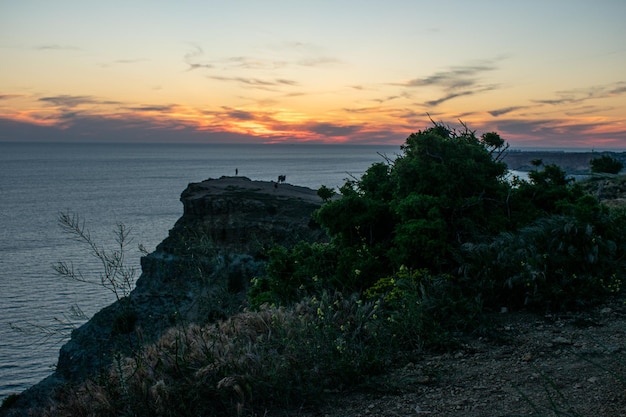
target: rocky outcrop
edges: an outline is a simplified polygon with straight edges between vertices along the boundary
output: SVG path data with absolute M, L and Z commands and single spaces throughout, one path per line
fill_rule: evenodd
M 326 235 L 311 219 L 312 212 L 323 203 L 315 191 L 307 188 L 270 182 L 252 181 L 244 177 L 223 177 L 190 184 L 180 197 L 185 211 L 155 252 L 141 258 L 142 273 L 129 297 L 121 300 L 100 311 L 88 322 L 73 332 L 71 339 L 61 349 L 57 369 L 53 375 L 21 395 L 11 409 L 2 411 L 2 415 L 28 415 L 27 409 L 42 402 L 53 390 L 66 382 L 75 382 L 105 370 L 117 354 L 127 355 L 144 344 L 154 341 L 165 330 L 173 326 L 195 323 L 203 324 L 232 314 L 241 309 L 245 302 L 245 294 L 251 278 L 264 272 L 266 250 L 275 245 L 291 246 L 299 241 L 323 241 Z

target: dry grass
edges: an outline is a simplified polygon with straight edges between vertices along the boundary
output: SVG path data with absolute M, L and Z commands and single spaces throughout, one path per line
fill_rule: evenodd
M 374 340 L 388 340 L 375 337 L 376 323 L 373 304 L 363 304 L 352 298 L 337 296 L 304 301 L 291 309 L 265 308 L 258 312 L 245 312 L 215 324 L 206 326 L 192 325 L 170 329 L 155 343 L 128 357 L 118 357 L 106 375 L 65 391 L 57 404 L 47 410 L 46 416 L 110 416 L 129 415 L 138 416 L 255 415 L 269 408 L 296 408 L 317 402 L 325 390 L 336 390 L 345 385 L 352 374 L 376 368 L 371 362 L 381 360 L 371 355 Z

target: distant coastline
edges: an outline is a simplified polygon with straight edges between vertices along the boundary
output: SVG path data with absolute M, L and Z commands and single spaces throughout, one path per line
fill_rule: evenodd
M 572 150 L 516 150 L 508 150 L 503 156 L 503 160 L 507 165 L 510 170 L 519 171 L 529 171 L 536 168 L 531 161 L 541 160 L 544 165 L 554 164 L 560 167 L 569 174 L 584 174 L 590 172 L 590 160 L 604 155 L 608 155 L 620 161 L 626 165 L 626 152 L 596 151 L 591 151 L 583 152 Z

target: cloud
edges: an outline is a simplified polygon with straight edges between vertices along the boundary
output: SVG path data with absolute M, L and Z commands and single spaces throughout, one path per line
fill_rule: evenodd
M 603 121 L 594 122 L 559 119 L 540 119 L 528 120 L 512 118 L 503 118 L 493 122 L 487 122 L 480 128 L 497 131 L 513 146 L 557 147 L 564 148 L 586 148 L 603 146 L 607 147 L 620 148 L 626 147 L 626 131 L 607 124 Z
M 144 105 L 146 106 L 141 106 L 127 107 L 128 110 L 136 111 L 141 112 L 170 112 L 174 110 L 176 106 L 172 105 Z
M 271 80 L 265 80 L 257 78 L 235 77 L 209 76 L 208 78 L 220 81 L 231 82 L 235 82 L 256 88 L 261 89 L 269 89 L 270 87 L 287 86 L 297 86 L 300 84 L 296 81 L 282 78 L 278 78 Z
M 234 68 L 245 69 L 261 69 L 270 70 L 282 68 L 286 67 L 288 65 L 287 61 L 266 60 L 248 57 L 240 56 L 227 58 L 226 60 L 220 61 L 220 63 L 230 69 Z
M 257 56 L 232 56 L 200 62 L 196 62 L 200 57 L 204 56 L 204 51 L 197 45 L 193 45 L 193 50 L 185 55 L 185 63 L 190 66 L 189 70 L 200 68 L 206 68 L 208 69 L 217 68 L 230 71 L 237 69 L 248 70 L 270 70 L 282 69 L 288 67 L 316 67 L 340 64 L 342 61 L 335 57 L 329 56 L 323 52 L 322 48 L 309 44 L 298 42 L 287 42 L 279 45 L 269 46 L 269 53 L 264 53 Z M 266 58 L 270 56 L 278 55 L 285 58 L 280 60 Z
M 295 41 L 293 42 L 286 42 L 269 48 L 277 51 L 282 54 L 280 55 L 291 54 L 301 55 L 301 58 L 285 62 L 284 63 L 285 65 L 294 64 L 298 66 L 313 67 L 333 65 L 343 63 L 340 59 L 326 55 L 325 48 L 319 46 L 311 43 Z
M 33 49 L 45 51 L 43 50 L 64 51 L 78 51 L 83 49 L 81 48 L 67 45 L 51 44 L 43 44 L 45 45 L 40 45 L 33 47 L 35 48 Z
M 626 93 L 626 82 L 616 82 L 608 84 L 568 90 L 558 91 L 555 93 L 558 98 L 550 99 L 534 100 L 535 103 L 551 105 L 578 104 L 591 99 L 598 99 L 618 96 Z
M 84 105 L 117 105 L 122 104 L 117 101 L 107 100 L 103 100 L 96 97 L 90 96 L 66 95 L 58 95 L 56 96 L 51 96 L 39 98 L 38 101 L 44 102 L 54 106 L 65 108 L 73 108 L 78 107 Z
M 0 118 L 0 141 L 12 141 L 85 142 L 115 142 L 174 143 L 260 143 L 261 139 L 252 135 L 222 131 L 213 131 L 199 130 L 194 126 L 180 123 L 162 124 L 157 125 L 152 119 L 128 116 L 117 118 L 90 115 L 77 115 L 71 125 L 54 126 L 44 126 Z
M 433 87 L 439 89 L 442 93 L 441 97 L 425 101 L 422 105 L 428 107 L 435 107 L 450 100 L 460 97 L 472 95 L 492 90 L 498 87 L 496 84 L 488 85 L 484 85 L 480 83 L 481 76 L 487 72 L 496 70 L 497 67 L 493 61 L 485 61 L 479 64 L 471 65 L 453 66 L 448 69 L 443 71 L 439 71 L 425 77 L 416 78 L 400 83 L 391 83 L 391 85 L 399 86 L 411 89 L 426 87 Z
M 193 50 L 189 52 L 184 55 L 184 61 L 189 67 L 187 71 L 191 71 L 199 69 L 209 69 L 214 68 L 212 64 L 207 63 L 197 60 L 204 55 L 204 51 L 200 46 L 196 45 L 191 45 L 193 46 Z
M 101 67 L 102 68 L 106 68 L 110 67 L 114 65 L 123 65 L 134 64 L 136 63 L 149 61 L 148 59 L 144 58 L 135 58 L 133 59 L 120 59 L 105 63 L 101 63 L 97 65 Z
M 626 93 L 626 82 L 618 82 L 612 90 L 610 90 L 610 94 L 615 95 L 620 95 Z
M 437 106 L 442 103 L 453 99 L 459 97 L 463 96 L 472 95 L 476 93 L 472 91 L 465 91 L 463 92 L 455 93 L 451 93 L 449 94 L 434 100 L 427 101 L 425 104 L 430 107 L 430 106 L 434 107 Z
M 339 137 L 344 136 L 351 135 L 360 130 L 360 126 L 350 125 L 341 125 L 330 123 L 315 123 L 308 126 L 308 130 L 309 130 L 317 134 L 329 137 Z
M 323 66 L 342 63 L 341 61 L 335 58 L 329 57 L 312 57 L 314 58 L 309 58 L 298 60 L 296 63 L 301 66 L 312 67 Z
M 145 62 L 150 60 L 143 58 L 138 58 L 136 59 L 121 59 L 113 61 L 114 64 L 131 64 L 141 62 Z
M 99 102 L 94 98 L 90 96 L 83 96 L 63 95 L 54 96 L 43 97 L 38 100 L 44 102 L 57 106 L 63 107 L 72 108 L 85 104 L 91 104 Z
M 0 94 L 0 100 L 6 100 L 18 98 L 23 97 L 25 96 L 21 94 Z
M 428 101 L 425 104 L 430 107 L 434 107 L 439 105 L 445 102 L 459 97 L 472 95 L 484 92 L 493 90 L 497 88 L 497 85 L 490 85 L 488 86 L 482 86 L 479 88 L 472 90 L 468 90 L 456 92 L 452 92 L 441 97 L 437 99 Z
M 565 112 L 566 115 L 571 116 L 594 115 L 600 114 L 606 112 L 613 110 L 613 107 L 600 107 L 588 105 L 589 106 L 584 106 Z
M 441 71 L 426 77 L 413 79 L 399 85 L 407 87 L 413 87 L 434 86 L 439 87 L 447 91 L 451 91 L 471 87 L 477 83 L 477 76 L 485 72 L 497 69 L 493 64 L 487 63 L 482 65 L 459 66 L 453 67 L 445 71 Z
M 257 117 L 252 113 L 247 111 L 231 109 L 226 109 L 226 116 L 233 119 L 246 121 L 249 120 L 255 120 Z
M 527 106 L 510 106 L 512 107 L 507 107 L 490 111 L 488 111 L 489 114 L 494 117 L 498 117 L 502 115 L 522 109 L 529 107 Z

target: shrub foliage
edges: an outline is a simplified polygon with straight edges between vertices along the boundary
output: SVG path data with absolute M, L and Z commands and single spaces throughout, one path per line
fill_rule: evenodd
M 622 170 L 624 166 L 622 162 L 608 155 L 603 155 L 599 157 L 592 159 L 590 162 L 591 171 L 596 173 L 600 173 L 617 174 Z
M 623 216 L 610 212 L 593 197 L 588 195 L 559 166 L 536 164 L 527 181 L 508 177 L 507 168 L 501 159 L 508 146 L 497 133 L 491 132 L 479 136 L 467 128 L 459 132 L 436 122 L 432 128 L 409 135 L 397 159 L 373 164 L 359 180 L 349 180 L 340 188 L 341 198 L 328 201 L 315 213 L 315 220 L 327 230 L 332 242 L 324 247 L 324 261 L 320 262 L 320 248 L 300 246 L 290 251 L 284 249 L 272 260 L 265 276 L 256 283 L 267 290 L 260 299 L 256 288 L 250 293 L 253 306 L 265 301 L 286 306 L 299 296 L 317 293 L 321 290 L 369 293 L 385 279 L 400 279 L 401 271 L 428 271 L 420 276 L 440 277 L 435 281 L 445 282 L 447 290 L 442 297 L 466 313 L 468 303 L 474 303 L 477 309 L 508 307 L 521 307 L 554 310 L 584 306 L 616 290 L 623 274 L 625 249 Z M 422 279 L 419 291 L 426 298 L 426 287 Z M 273 263 L 279 260 L 283 268 L 279 274 Z
M 344 389 L 423 349 L 452 349 L 467 333 L 489 331 L 486 312 L 503 307 L 535 309 L 539 311 L 580 308 L 621 290 L 626 256 L 626 215 L 602 205 L 568 177 L 558 166 L 536 164 L 527 181 L 510 177 L 501 157 L 508 147 L 499 134 L 492 132 L 478 136 L 466 127 L 460 132 L 438 123 L 431 128 L 409 135 L 397 159 L 373 164 L 361 178 L 346 181 L 335 198 L 332 190 L 322 187 L 319 194 L 326 201 L 313 218 L 327 231 L 331 241 L 323 244 L 300 243 L 292 248 L 276 247 L 270 251 L 265 274 L 254 279 L 248 294 L 250 310 L 210 326 L 185 326 L 170 330 L 157 344 L 148 346 L 127 358 L 120 357 L 107 378 L 68 390 L 62 406 L 54 406 L 50 415 L 132 415 L 136 416 L 259 415 L 271 407 L 296 407 L 317 402 L 325 391 Z

